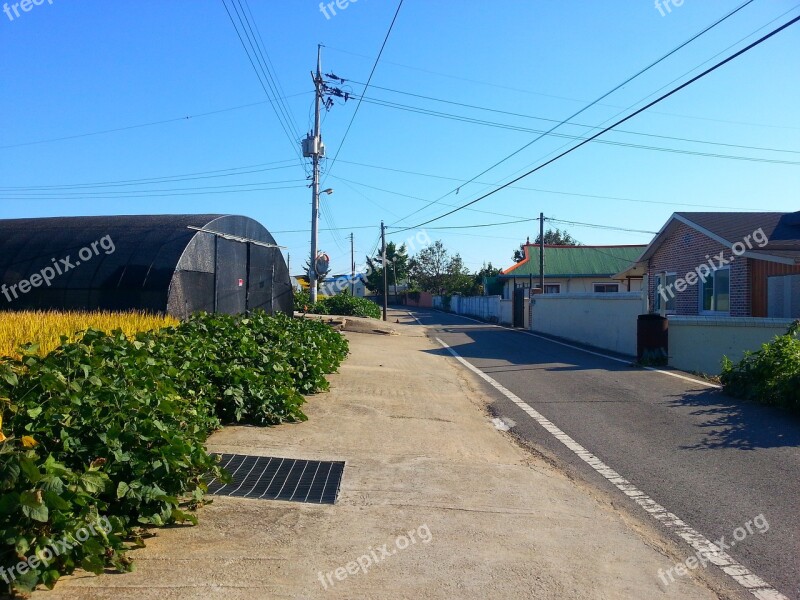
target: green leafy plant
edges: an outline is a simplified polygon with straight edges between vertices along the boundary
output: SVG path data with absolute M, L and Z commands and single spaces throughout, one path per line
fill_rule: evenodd
M 795 321 L 785 335 L 777 336 L 772 342 L 764 344 L 758 351 L 745 353 L 744 357 L 735 365 L 728 357 L 723 357 L 723 367 L 720 379 L 726 392 L 734 396 L 770 405 L 780 406 L 800 413 L 800 337 L 800 321 Z
M 305 292 L 296 292 L 294 297 L 295 311 L 313 314 L 365 317 L 381 319 L 381 309 L 377 304 L 368 299 L 352 296 L 346 290 L 336 295 L 327 297 L 321 296 L 316 303 L 311 303 L 309 294 Z
M 0 567 L 9 568 L 61 537 L 73 535 L 102 516 L 110 525 L 109 532 L 89 538 L 47 564 L 39 564 L 7 582 L 10 592 L 23 595 L 41 582 L 51 587 L 60 575 L 80 567 L 98 573 L 107 567 L 125 571 L 131 564 L 124 554 L 126 542 L 141 543 L 141 527 L 197 521 L 191 510 L 203 502 L 207 477 L 227 477 L 205 447 L 207 436 L 224 423 L 267 425 L 306 419 L 301 409 L 305 395 L 327 389 L 326 375 L 336 370 L 348 353 L 347 340 L 322 322 L 256 312 L 245 316 L 199 315 L 182 324 L 128 338 L 121 332 L 86 331 L 77 341 L 63 343 L 42 357 L 35 346 L 22 347 L 19 358 L 0 360 Z M 7 583 L 0 576 L 0 593 Z
M 368 299 L 352 296 L 346 292 L 324 298 L 320 302 L 322 309 L 322 314 L 363 317 L 381 319 L 381 309 L 377 304 Z

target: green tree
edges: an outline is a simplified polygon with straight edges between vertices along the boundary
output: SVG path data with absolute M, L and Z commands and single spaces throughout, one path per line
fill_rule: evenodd
M 386 246 L 386 259 L 388 266 L 387 280 L 390 288 L 395 283 L 395 279 L 399 283 L 407 280 L 409 275 L 409 260 L 405 243 L 398 248 L 394 242 L 388 242 Z M 383 273 L 382 256 L 380 252 L 374 257 L 367 257 L 367 286 L 370 290 L 383 293 Z
M 457 253 L 451 257 L 447 265 L 445 281 L 445 293 L 452 295 L 453 294 L 471 295 L 474 291 L 475 280 L 474 275 L 470 273 L 459 254 Z
M 484 263 L 481 269 L 475 273 L 473 288 L 471 295 L 484 295 L 484 282 L 486 277 L 495 277 L 500 274 L 501 269 L 494 267 L 490 261 L 488 264 Z
M 410 260 L 410 271 L 412 283 L 422 291 L 438 294 L 452 294 L 456 293 L 469 294 L 474 286 L 474 275 L 469 272 L 459 254 L 450 255 L 442 242 L 439 240 L 423 249 Z
M 566 230 L 562 232 L 560 229 L 556 228 L 555 230 L 548 228 L 544 234 L 544 241 L 545 245 L 579 246 L 581 243 L 571 236 Z M 525 253 L 524 249 L 526 244 L 521 244 L 519 248 L 514 251 L 513 259 L 514 263 L 522 261 L 525 257 Z M 540 244 L 541 236 L 537 236 L 533 244 Z M 530 242 L 528 237 L 528 245 Z

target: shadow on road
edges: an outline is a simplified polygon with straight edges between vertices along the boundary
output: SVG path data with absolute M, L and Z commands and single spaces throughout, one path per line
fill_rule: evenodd
M 800 418 L 778 408 L 762 406 L 745 401 L 732 398 L 717 390 L 687 393 L 680 396 L 671 396 L 669 406 L 676 408 L 694 408 L 688 413 L 699 420 L 698 427 L 702 428 L 705 438 L 702 442 L 681 448 L 700 450 L 704 449 L 733 448 L 745 450 L 778 447 L 800 447 Z
M 686 381 L 686 390 L 680 394 L 664 395 L 662 405 L 672 410 L 680 410 L 683 419 L 688 417 L 693 426 L 701 430 L 703 441 L 694 444 L 679 446 L 684 449 L 695 450 L 730 448 L 745 450 L 776 447 L 800 447 L 800 418 L 777 408 L 762 406 L 733 398 L 717 390 L 695 387 Z M 533 377 L 566 372 L 582 372 L 600 370 L 624 377 L 624 373 L 645 373 L 636 367 L 554 344 L 544 340 L 489 326 L 447 324 L 437 329 L 442 333 L 459 334 L 458 342 L 450 338 L 450 346 L 463 358 L 476 365 L 488 375 L 528 372 Z M 608 403 L 648 402 L 644 397 L 629 391 L 622 397 L 605 388 Z M 598 393 L 591 393 L 582 398 L 571 397 L 570 404 L 603 402 Z M 436 348 L 425 352 L 448 357 L 452 356 L 446 348 Z M 536 403 L 550 403 L 545 399 Z

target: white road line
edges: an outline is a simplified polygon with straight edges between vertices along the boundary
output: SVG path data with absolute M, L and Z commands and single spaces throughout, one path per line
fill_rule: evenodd
M 416 321 L 418 325 L 422 326 L 422 324 L 420 320 L 413 314 L 409 311 L 406 311 L 409 315 L 410 316 Z
M 489 327 L 493 327 L 528 335 L 556 344 L 580 351 L 585 353 L 597 356 L 628 365 L 631 365 L 631 361 L 593 351 L 574 345 L 555 340 L 546 336 L 542 336 L 526 330 L 521 330 L 509 327 L 488 323 L 462 315 L 452 315 Z M 642 366 L 643 369 L 659 373 L 683 380 L 700 385 L 717 389 L 722 389 L 722 386 L 705 381 L 693 378 L 677 373 L 652 367 Z M 408 313 L 421 325 L 423 324 L 410 312 Z
M 790 600 L 739 563 L 722 549 L 636 487 L 565 433 L 516 395 L 501 384 L 464 359 L 437 336 L 436 340 L 462 364 L 495 388 L 525 412 L 564 445 L 664 526 L 672 531 L 686 542 L 709 562 L 720 567 L 722 571 L 760 600 Z

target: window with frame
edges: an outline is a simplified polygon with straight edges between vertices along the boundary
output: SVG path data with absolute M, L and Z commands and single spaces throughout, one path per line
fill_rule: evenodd
M 619 292 L 619 284 L 613 283 L 593 283 L 595 293 L 615 293 Z
M 659 273 L 654 276 L 654 299 L 653 308 L 655 313 L 660 313 L 662 309 L 662 303 L 665 303 L 665 312 L 670 313 L 675 312 L 676 308 L 675 288 L 674 287 L 677 277 L 677 273 L 666 273 L 666 281 L 663 280 L 663 274 Z
M 545 284 L 544 289 L 544 293 L 547 294 L 557 294 L 561 292 L 561 284 Z
M 730 268 L 722 268 L 712 272 L 704 281 L 700 280 L 700 311 L 706 313 L 730 313 Z

